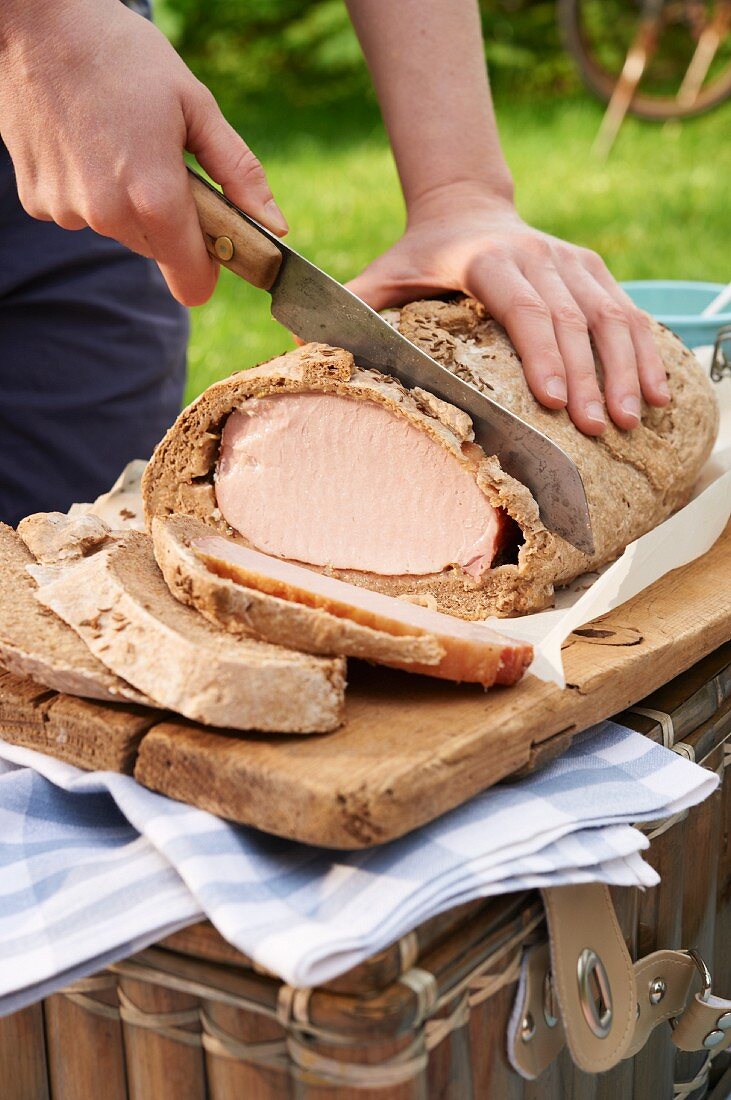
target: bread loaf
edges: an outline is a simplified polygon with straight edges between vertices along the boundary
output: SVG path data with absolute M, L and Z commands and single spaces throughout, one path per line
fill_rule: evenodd
M 26 569 L 36 561 L 19 536 L 8 525 L 0 524 L 0 662 L 11 672 L 18 676 L 29 676 L 41 684 L 57 691 L 106 702 L 131 702 L 155 705 L 147 696 L 113 673 L 95 657 L 72 629 L 35 599 L 36 585 Z
M 97 658 L 161 705 L 201 723 L 237 729 L 285 733 L 327 732 L 340 726 L 344 713 L 345 663 L 342 659 L 311 656 L 251 639 L 234 638 L 209 624 L 195 611 L 185 607 L 172 596 L 155 562 L 150 537 L 133 531 L 110 542 L 38 590 L 35 598 L 76 631 Z
M 407 391 L 393 378 L 356 367 L 349 352 L 312 343 L 213 385 L 184 411 L 156 449 L 142 481 L 146 519 L 178 513 L 196 516 L 226 536 L 386 594 L 416 598 L 437 609 L 469 619 L 518 614 L 540 609 L 551 603 L 554 587 L 616 558 L 627 544 L 652 528 L 685 502 L 715 439 L 719 415 L 710 383 L 691 353 L 670 332 L 653 322 L 655 338 L 666 369 L 672 400 L 665 410 L 643 406 L 641 426 L 625 433 L 610 423 L 602 437 L 584 437 L 565 412 L 543 409 L 530 394 L 519 361 L 504 331 L 472 300 L 419 302 L 406 307 L 393 319 L 404 334 L 454 372 L 476 385 L 559 443 L 575 460 L 586 486 L 595 543 L 595 555 L 587 556 L 545 530 L 530 492 L 501 469 L 499 462 L 474 444 L 468 416 L 421 390 Z M 318 469 L 329 472 L 298 495 L 289 491 L 302 480 L 296 445 L 279 431 L 284 446 L 273 481 L 281 490 L 266 497 L 253 522 L 245 516 L 259 477 L 273 477 L 271 469 L 257 469 L 256 451 L 249 447 L 247 418 L 269 417 L 265 430 L 279 430 L 272 409 L 293 395 L 327 394 L 349 402 L 347 416 L 339 421 L 339 443 L 328 464 L 329 433 L 306 437 L 322 446 Z M 412 525 L 416 567 L 395 572 L 347 564 L 347 555 L 362 559 L 363 545 L 379 547 L 372 515 L 389 494 L 397 493 L 426 459 L 448 481 L 449 491 L 440 495 L 437 481 L 429 494 L 404 494 L 404 515 Z M 366 414 L 390 444 L 381 467 L 368 470 L 373 490 L 366 508 L 347 516 L 343 505 L 360 456 L 342 453 L 343 423 L 350 422 L 361 449 L 368 443 L 356 427 Z M 442 498 L 463 494 L 472 527 L 480 520 L 479 503 L 464 483 L 468 477 L 488 509 L 493 532 L 476 571 L 467 536 L 438 530 L 433 541 L 429 533 L 452 516 Z M 239 467 L 248 491 L 237 496 L 221 454 L 241 455 Z M 400 498 L 378 520 L 391 523 L 402 548 L 409 536 L 396 528 Z M 423 569 L 430 556 L 448 553 L 453 544 L 456 557 L 433 571 Z M 317 549 L 307 561 L 295 534 L 304 530 Z M 404 441 L 404 469 L 393 471 L 398 444 L 395 423 Z M 337 501 L 337 521 L 328 526 L 327 501 Z M 414 499 L 421 500 L 421 517 L 412 517 Z M 444 460 L 441 467 L 433 457 L 436 444 Z M 273 545 L 256 545 L 263 532 Z M 287 553 L 287 531 L 297 552 Z M 297 421 L 299 432 L 308 418 L 302 414 Z M 238 525 L 227 523 L 222 506 Z M 416 431 L 424 445 L 415 449 Z M 418 463 L 406 460 L 418 451 Z

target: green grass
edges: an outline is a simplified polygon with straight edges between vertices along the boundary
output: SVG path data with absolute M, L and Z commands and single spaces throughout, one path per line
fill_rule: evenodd
M 618 278 L 680 278 L 725 281 L 731 277 L 728 186 L 731 175 L 731 152 L 728 141 L 731 104 L 697 120 L 659 125 L 628 119 L 607 162 L 599 162 L 589 150 L 601 116 L 601 107 L 587 98 L 510 103 L 498 99 L 497 106 L 505 152 L 516 180 L 520 213 L 538 227 L 600 251 Z M 270 102 L 259 110 L 251 106 L 248 121 L 232 119 L 265 163 L 275 194 L 291 224 L 290 244 L 334 276 L 345 281 L 399 236 L 403 225 L 403 207 L 386 139 L 370 102 L 347 102 L 299 111 Z M 190 399 L 217 378 L 261 361 L 292 345 L 288 336 L 270 317 L 267 297 L 224 271 L 211 303 L 193 311 L 188 393 Z

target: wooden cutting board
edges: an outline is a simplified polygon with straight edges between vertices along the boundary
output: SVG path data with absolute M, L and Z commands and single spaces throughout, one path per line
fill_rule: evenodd
M 568 684 L 564 691 L 529 677 L 516 687 L 481 691 L 350 661 L 345 725 L 335 733 L 310 737 L 249 735 L 209 729 L 139 707 L 98 704 L 64 697 L 6 673 L 0 673 L 0 737 L 44 751 L 84 767 L 131 772 L 145 786 L 219 815 L 282 836 L 329 847 L 355 848 L 383 843 L 429 821 L 504 778 L 542 763 L 566 749 L 574 734 L 636 702 L 731 638 L 731 523 L 714 547 L 701 559 L 670 574 L 632 600 L 568 637 L 563 654 Z

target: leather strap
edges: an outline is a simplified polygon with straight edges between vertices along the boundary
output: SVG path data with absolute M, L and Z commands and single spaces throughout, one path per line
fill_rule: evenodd
M 678 1020 L 674 1027 L 672 1036 L 674 1045 L 684 1051 L 695 1051 L 706 1049 L 715 1052 L 723 1049 L 731 1045 L 731 1001 L 712 995 L 703 1000 L 700 994 L 696 994 L 692 999 L 690 1005 Z
M 625 1056 L 631 1057 L 643 1048 L 654 1028 L 664 1021 L 676 1018 L 684 1011 L 693 981 L 697 974 L 695 963 L 691 957 L 684 952 L 660 949 L 635 963 L 635 972 L 639 1015 L 636 1020 L 633 1040 Z
M 558 1055 L 565 1044 L 565 1034 L 560 1012 L 551 983 L 550 956 L 548 942 L 542 942 L 527 948 L 524 953 L 517 994 L 508 1028 L 508 1057 L 514 1069 L 525 1079 L 535 1080 Z
M 574 1062 L 586 1072 L 597 1073 L 610 1068 L 624 1058 L 632 1057 L 644 1046 L 654 1028 L 669 1020 L 673 1042 L 679 1050 L 716 1052 L 731 1045 L 731 1002 L 711 994 L 709 973 L 695 951 L 659 950 L 631 965 L 607 888 L 594 884 L 544 890 L 550 942 L 529 946 L 524 954 L 516 999 L 508 1030 L 508 1054 L 512 1065 L 523 1078 L 534 1079 L 546 1069 L 567 1041 Z M 691 997 L 694 984 L 702 989 Z
M 633 966 L 619 926 L 607 886 L 591 882 L 580 886 L 552 888 L 542 892 L 548 922 L 552 979 L 559 1003 L 568 1045 L 575 1064 L 587 1073 L 601 1073 L 621 1060 L 632 1041 L 637 999 Z

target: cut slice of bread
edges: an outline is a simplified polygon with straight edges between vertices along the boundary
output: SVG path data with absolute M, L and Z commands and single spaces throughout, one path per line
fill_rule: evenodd
M 346 665 L 343 659 L 311 656 L 252 639 L 234 638 L 210 624 L 194 610 L 185 607 L 172 596 L 155 561 L 149 535 L 133 532 L 118 538 L 38 590 L 36 598 L 74 629 L 98 659 L 164 706 L 200 723 L 237 729 L 287 733 L 329 732 L 342 724 Z
M 17 533 L 38 564 L 44 566 L 71 564 L 81 559 L 104 544 L 110 536 L 110 530 L 107 524 L 99 518 L 90 514 L 73 515 L 57 512 L 33 513 L 18 523 Z
M 81 638 L 52 612 L 39 604 L 35 598 L 36 585 L 25 568 L 36 561 L 14 530 L 5 524 L 0 524 L 0 662 L 11 672 L 19 676 L 29 676 L 40 684 L 60 692 L 107 702 L 131 702 L 156 705 L 150 698 L 116 675 L 91 653 Z
M 245 586 L 212 573 L 191 547 L 191 541 L 217 532 L 193 517 L 173 515 L 153 522 L 153 541 L 155 555 L 169 589 L 181 602 L 195 608 L 211 622 L 237 636 L 256 637 L 307 652 L 324 655 L 341 654 L 383 663 L 430 666 L 430 670 L 437 668 L 445 652 L 435 637 L 410 635 L 400 637 L 269 595 L 250 586 Z
M 493 508 L 505 511 L 523 535 L 476 578 L 458 563 L 434 573 L 396 575 L 316 565 L 339 579 L 389 595 L 419 597 L 432 601 L 438 610 L 467 619 L 523 614 L 551 604 L 554 588 L 617 557 L 627 544 L 646 533 L 686 501 L 717 436 L 718 408 L 709 379 L 689 350 L 670 332 L 649 318 L 645 319 L 667 373 L 672 402 L 663 410 L 643 405 L 641 426 L 628 433 L 609 423 L 602 436 L 586 437 L 575 427 L 565 410 L 546 410 L 532 397 L 519 359 L 503 329 L 474 300 L 414 302 L 393 315 L 401 332 L 457 375 L 470 382 L 559 444 L 575 461 L 586 488 L 596 551 L 590 558 L 546 530 L 530 491 L 502 470 L 497 459 L 474 444 L 470 419 L 461 411 L 418 389 L 408 391 L 393 378 L 358 367 L 349 351 L 311 343 L 250 370 L 243 370 L 213 385 L 184 410 L 158 446 L 142 479 L 146 521 L 174 513 L 191 514 L 255 549 L 263 549 L 243 530 L 235 531 L 224 519 L 216 496 L 222 435 L 233 411 L 243 411 L 255 420 L 263 398 L 319 393 L 351 399 L 355 418 L 359 402 L 375 403 L 397 419 L 426 434 L 468 472 Z M 328 521 L 315 495 L 302 501 L 309 524 Z M 372 520 L 362 508 L 348 533 L 354 543 Z M 277 473 L 284 485 L 299 478 L 296 455 Z M 333 463 L 330 480 L 347 477 L 347 472 Z M 283 508 L 282 500 L 273 495 L 269 509 Z M 424 514 L 430 516 L 432 500 L 424 499 Z M 350 454 L 346 466 L 358 461 L 358 454 Z
M 350 585 L 327 576 L 260 553 L 231 540 L 220 538 L 213 529 L 192 517 L 174 516 L 153 521 L 153 540 L 156 558 L 173 594 L 234 634 L 255 636 L 310 652 L 362 657 L 372 661 L 445 679 L 482 683 L 486 688 L 495 683 L 510 684 L 519 679 L 532 658 L 531 646 L 506 639 L 481 624 L 466 623 L 410 603 Z

